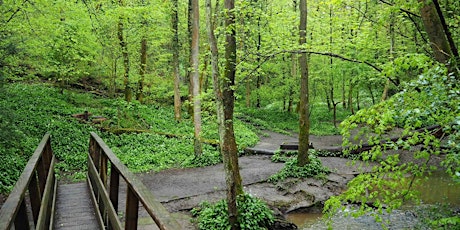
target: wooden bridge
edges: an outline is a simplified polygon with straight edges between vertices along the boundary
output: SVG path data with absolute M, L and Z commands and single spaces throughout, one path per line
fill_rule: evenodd
M 29 161 L 8 198 L 0 211 L 0 230 L 7 229 L 111 229 L 163 229 L 176 230 L 182 228 L 166 209 L 158 202 L 147 188 L 115 155 L 97 134 L 91 132 L 88 159 L 88 170 L 86 183 L 70 184 L 60 184 L 55 176 L 54 169 L 56 162 L 51 146 L 51 138 L 49 134 L 45 135 Z M 153 220 L 149 226 L 139 224 L 140 212 L 147 213 L 147 217 Z M 125 188 L 126 192 L 120 192 L 121 188 Z

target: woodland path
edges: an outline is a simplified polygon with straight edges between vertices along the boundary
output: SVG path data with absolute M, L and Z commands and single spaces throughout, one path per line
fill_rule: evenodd
M 238 158 L 245 191 L 265 200 L 273 208 L 277 208 L 281 214 L 298 209 L 314 208 L 317 203 L 325 200 L 332 195 L 336 195 L 344 189 L 347 182 L 361 171 L 358 165 L 350 166 L 350 160 L 336 157 L 320 157 L 323 165 L 331 169 L 332 173 L 328 175 L 327 182 L 308 178 L 292 187 L 287 188 L 287 191 L 280 191 L 279 186 L 264 181 L 277 172 L 283 167 L 283 163 L 272 163 L 269 155 L 251 155 Z M 199 202 L 206 201 L 213 202 L 225 198 L 225 177 L 222 164 L 200 168 L 180 169 L 173 169 L 157 172 L 138 174 L 144 183 L 153 193 L 158 200 L 171 212 L 178 212 L 187 211 L 198 206 Z M 297 136 L 281 134 L 269 131 L 263 131 L 258 144 L 252 148 L 274 153 L 283 142 L 292 142 L 297 141 Z M 340 146 L 342 142 L 341 136 L 310 136 L 310 142 L 317 148 L 336 146 Z M 276 207 L 283 203 L 282 207 Z

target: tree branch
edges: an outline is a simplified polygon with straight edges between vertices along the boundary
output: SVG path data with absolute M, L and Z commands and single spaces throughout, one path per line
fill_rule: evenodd
M 341 59 L 342 60 L 357 63 L 365 64 L 371 67 L 377 71 L 382 73 L 382 69 L 374 64 L 367 61 L 363 61 L 346 57 L 341 55 L 329 52 L 320 52 L 310 51 L 306 53 L 313 54 L 315 54 L 319 55 L 332 57 Z
M 401 8 L 399 8 L 399 10 L 409 15 L 415 16 L 416 17 L 421 18 L 421 16 L 408 10 Z M 378 0 L 381 2 L 385 4 L 390 6 L 394 6 L 394 4 L 386 1 L 384 0 Z
M 5 22 L 4 24 L 8 24 L 14 17 L 22 8 L 29 0 L 24 0 L 21 5 L 21 6 L 16 9 Z
M 370 67 L 379 72 L 383 71 L 381 68 L 374 64 L 368 61 L 363 61 L 343 56 L 339 54 L 328 52 L 309 51 L 301 50 L 281 50 L 267 55 L 259 54 L 255 54 L 263 58 L 254 69 L 253 69 L 240 81 L 244 82 L 250 77 L 266 62 L 272 58 L 280 54 L 288 53 L 293 54 L 300 54 L 302 53 L 313 54 L 332 57 L 340 59 L 345 61 L 362 64 L 368 65 Z M 398 85 L 400 85 L 393 79 L 388 77 L 388 78 L 393 84 Z

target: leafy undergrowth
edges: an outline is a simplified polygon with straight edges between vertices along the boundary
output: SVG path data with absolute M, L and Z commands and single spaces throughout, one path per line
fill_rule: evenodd
M 297 132 L 299 127 L 298 120 L 298 114 L 295 112 L 282 111 L 282 109 L 275 106 L 268 106 L 265 108 L 249 108 L 243 107 L 238 109 L 237 117 L 259 128 L 271 130 L 276 132 L 289 134 L 286 130 Z M 319 136 L 340 134 L 340 130 L 336 127 L 334 125 L 332 121 L 333 112 L 327 108 L 327 106 L 320 103 L 314 103 L 311 109 L 310 120 L 310 133 Z M 342 121 L 351 114 L 348 110 L 346 110 L 341 107 L 337 107 L 337 120 Z
M 61 95 L 61 90 L 44 84 L 29 84 L 16 83 L 3 85 L 0 89 L 0 193 L 9 193 L 41 139 L 46 132 L 50 132 L 52 136 L 52 148 L 59 162 L 57 166 L 58 174 L 72 180 L 77 180 L 85 178 L 86 162 L 86 156 L 88 149 L 89 135 L 91 131 L 97 132 L 126 165 L 134 172 L 156 171 L 172 167 L 192 167 L 216 164 L 220 162 L 221 158 L 217 148 L 210 145 L 203 145 L 203 157 L 196 158 L 193 153 L 193 127 L 191 121 L 185 117 L 181 123 L 175 122 L 172 107 L 152 105 L 142 105 L 136 102 L 128 103 L 122 100 L 102 98 L 86 93 L 80 93 L 66 90 Z M 257 135 L 249 128 L 240 121 L 235 122 L 236 137 L 239 150 L 255 144 L 258 140 Z M 213 117 L 203 117 L 203 139 L 218 140 L 217 128 Z M 75 119 L 72 114 L 82 113 L 87 110 L 95 116 L 101 116 L 108 119 L 101 124 L 93 124 Z M 108 132 L 102 132 L 101 128 L 112 130 L 122 129 L 147 131 L 144 133 L 128 132 L 118 135 Z
M 237 197 L 238 218 L 242 230 L 259 230 L 268 229 L 270 225 L 274 223 L 274 215 L 272 210 L 261 200 L 249 194 L 244 194 Z M 212 204 L 205 202 L 201 203 L 199 207 L 192 210 L 192 214 L 196 216 L 196 220 L 198 224 L 198 228 L 202 230 L 211 230 L 230 229 L 230 225 L 228 219 L 227 204 L 225 200 L 220 200 L 218 203 Z
M 319 158 L 315 154 L 314 150 L 310 152 L 309 156 L 310 162 L 302 167 L 298 166 L 297 156 L 297 152 L 290 152 L 286 155 L 278 153 L 272 156 L 272 161 L 277 162 L 285 162 L 284 167 L 277 173 L 271 176 L 268 180 L 270 182 L 275 183 L 279 181 L 282 181 L 288 178 L 309 178 L 307 177 L 321 178 L 330 173 L 329 169 L 323 166 Z

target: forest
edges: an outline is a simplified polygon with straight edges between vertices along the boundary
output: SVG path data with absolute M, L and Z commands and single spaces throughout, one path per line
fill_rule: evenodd
M 85 166 L 88 132 L 97 131 L 126 165 L 134 172 L 158 171 L 170 168 L 198 167 L 223 163 L 226 171 L 228 218 L 230 229 L 240 229 L 236 197 L 244 194 L 238 169 L 238 156 L 258 142 L 261 128 L 287 134 L 294 132 L 300 136 L 297 155 L 291 159 L 297 167 L 306 168 L 315 162 L 309 144 L 309 135 L 343 135 L 343 156 L 358 155 L 358 160 L 378 162 L 375 172 L 358 176 L 350 183 L 347 191 L 326 201 L 324 212 L 334 214 L 345 202 L 360 203 L 359 214 L 373 210 L 396 209 L 405 201 L 417 198 L 410 188 L 417 178 L 435 170 L 428 160 L 436 156 L 443 157 L 441 169 L 450 175 L 453 183 L 460 183 L 460 57 L 458 51 L 460 40 L 460 1 L 454 0 L 171 0 L 0 0 L 0 194 L 8 194 L 43 134 L 49 132 L 55 137 L 55 153 L 59 161 L 57 175 L 70 181 L 85 179 Z M 71 116 L 86 111 L 100 120 L 80 121 Z M 405 163 L 399 162 L 402 151 L 410 151 L 418 161 Z M 446 220 L 446 226 L 460 226 L 460 217 L 454 215 Z M 390 154 L 393 149 L 400 154 Z

